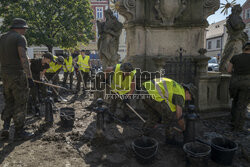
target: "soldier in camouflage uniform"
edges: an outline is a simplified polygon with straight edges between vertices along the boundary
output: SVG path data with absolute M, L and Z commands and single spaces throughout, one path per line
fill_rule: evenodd
M 28 79 L 30 88 L 34 85 L 27 55 L 26 54 L 26 49 L 27 43 L 24 35 L 28 27 L 25 20 L 17 18 L 13 20 L 13 23 L 10 31 L 0 36 L 0 59 L 2 75 L 4 89 L 5 107 L 2 113 L 1 117 L 4 122 L 3 132 L 2 130 L 1 138 L 7 139 L 9 135 L 9 130 L 11 118 L 13 119 L 15 126 L 14 140 L 26 139 L 32 135 L 24 130 L 26 112 L 27 108 L 28 92 L 29 92 L 27 80 Z
M 185 105 L 185 101 L 191 101 L 195 97 L 196 87 L 192 84 L 179 84 L 173 80 L 168 78 L 157 78 L 143 83 L 143 88 L 145 91 L 145 97 L 143 101 L 145 109 L 147 109 L 148 113 L 148 118 L 144 126 L 145 134 L 149 135 L 158 124 L 162 124 L 165 126 L 166 142 L 169 144 L 175 144 L 175 139 L 173 127 L 178 125 L 184 133 L 185 129 L 185 124 L 183 116 L 183 109 Z
M 243 53 L 238 55 L 233 56 L 231 60 L 230 61 L 228 68 L 228 72 L 233 74 L 232 75 L 230 85 L 230 95 L 233 99 L 231 112 L 232 118 L 232 122 L 234 130 L 243 130 L 244 127 L 247 108 L 247 106 L 250 102 L 250 50 L 250 42 L 247 42 L 243 47 Z

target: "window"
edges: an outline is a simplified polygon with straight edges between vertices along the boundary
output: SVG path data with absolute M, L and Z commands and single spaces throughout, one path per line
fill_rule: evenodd
M 247 9 L 246 12 L 246 19 L 249 19 L 250 17 L 250 9 Z
M 210 49 L 211 49 L 211 45 L 212 45 L 211 41 L 208 41 L 208 45 L 207 48 Z
M 98 20 L 99 19 L 103 19 L 103 7 L 97 7 L 96 10 L 96 19 Z
M 221 46 L 221 40 L 217 40 L 216 43 L 216 48 L 220 48 Z

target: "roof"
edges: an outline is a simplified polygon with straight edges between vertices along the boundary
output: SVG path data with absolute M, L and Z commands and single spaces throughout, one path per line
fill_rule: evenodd
M 208 28 L 207 29 L 206 35 L 206 39 L 214 38 L 222 36 L 224 33 L 224 25 L 226 24 L 226 20 L 226 19 L 219 22 L 210 24 Z
M 242 9 L 248 2 L 249 4 L 249 0 L 245 0 L 247 1 L 242 5 Z
M 78 45 L 78 49 L 80 50 L 84 50 L 82 49 L 87 50 L 92 50 L 90 51 L 94 50 L 98 50 L 97 47 L 97 43 L 95 42 L 91 43 L 90 43 L 86 46 L 84 46 L 84 45 L 80 43 Z

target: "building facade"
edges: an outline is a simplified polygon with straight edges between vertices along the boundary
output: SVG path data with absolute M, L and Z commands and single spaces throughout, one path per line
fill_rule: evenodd
M 250 40 L 250 0 L 245 0 L 247 1 L 243 4 L 242 9 L 242 18 L 246 25 L 245 31 L 248 35 L 248 40 Z
M 225 24 L 226 24 L 226 20 L 222 20 L 222 21 L 215 23 L 211 24 L 207 29 L 206 36 L 206 42 L 207 56 L 212 57 L 217 57 L 219 60 L 222 54 L 223 53 L 227 38 L 227 34 Z

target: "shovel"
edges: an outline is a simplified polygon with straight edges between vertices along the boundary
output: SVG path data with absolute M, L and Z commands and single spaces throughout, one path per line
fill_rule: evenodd
M 65 102 L 66 104 L 67 100 L 60 96 L 57 90 L 53 87 L 52 88 L 56 94 L 62 101 L 63 102 Z M 49 82 L 47 78 L 45 76 L 45 80 L 48 82 Z M 65 88 L 63 89 L 68 91 L 68 89 Z M 62 89 L 64 87 L 57 87 Z M 57 85 L 56 84 L 56 86 L 57 86 Z

